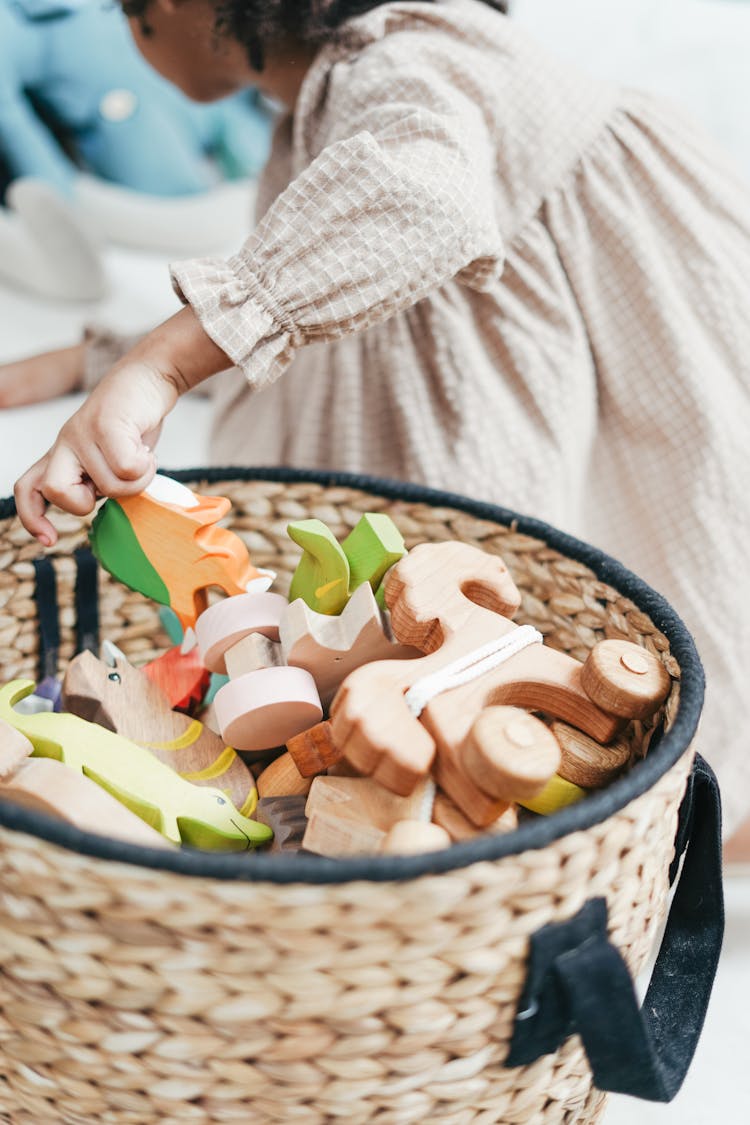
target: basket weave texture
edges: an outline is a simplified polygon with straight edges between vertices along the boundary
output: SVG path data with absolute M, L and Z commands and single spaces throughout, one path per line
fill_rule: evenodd
M 604 1112 L 606 1096 L 592 1088 L 590 1069 L 578 1038 L 526 1068 L 505 1068 L 531 935 L 543 925 L 572 916 L 593 896 L 608 899 L 610 936 L 634 975 L 643 968 L 665 911 L 678 811 L 693 756 L 688 750 L 650 790 L 601 823 L 533 850 L 414 879 L 313 884 L 204 878 L 81 855 L 33 835 L 0 828 L 0 1121 L 15 1125 L 270 1122 L 474 1125 L 596 1123 Z M 245 538 L 255 563 L 278 571 L 278 589 L 285 590 L 300 554 L 285 532 L 289 519 L 318 517 L 343 537 L 366 511 L 387 510 L 411 545 L 457 538 L 503 556 L 524 598 L 516 621 L 535 625 L 550 644 L 581 659 L 603 637 L 625 637 L 659 655 L 676 681 L 665 711 L 668 726 L 677 709 L 679 671 L 666 639 L 639 608 L 582 564 L 519 530 L 461 512 L 324 483 L 227 480 L 193 487 L 232 499 L 230 526 Z M 15 518 L 0 525 L 0 655 L 4 679 L 35 675 L 38 643 L 31 560 L 39 553 Z M 140 664 L 167 647 L 154 604 L 101 575 L 101 631 Z M 86 520 L 57 515 L 61 537 L 54 554 L 60 590 L 63 664 L 74 652 L 72 551 L 86 542 Z M 634 761 L 645 751 L 650 731 L 636 723 L 631 731 Z

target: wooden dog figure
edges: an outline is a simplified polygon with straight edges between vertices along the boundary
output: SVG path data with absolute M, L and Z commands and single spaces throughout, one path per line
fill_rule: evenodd
M 34 746 L 34 756 L 53 758 L 95 782 L 143 820 L 172 841 L 200 848 L 237 851 L 249 849 L 270 842 L 273 830 L 241 814 L 220 789 L 196 786 L 185 780 L 145 749 L 108 730 L 71 714 L 44 713 L 22 716 L 15 711 L 15 704 L 34 690 L 33 681 L 16 680 L 0 688 L 0 718 L 26 736 Z
M 65 710 L 117 733 L 147 749 L 182 777 L 197 785 L 208 785 L 221 789 L 244 816 L 251 816 L 257 802 L 257 793 L 252 773 L 233 749 L 199 721 L 171 709 L 167 700 L 141 669 L 132 666 L 115 646 L 104 644 L 105 660 L 99 660 L 90 652 L 81 653 L 69 662 L 63 685 L 63 705 Z
M 102 566 L 127 586 L 174 610 L 184 627 L 193 626 L 198 615 L 207 607 L 207 588 L 218 587 L 228 595 L 243 594 L 249 589 L 267 589 L 273 579 L 272 573 L 254 568 L 244 543 L 237 535 L 216 525 L 230 511 L 230 500 L 220 497 L 198 495 L 171 479 L 157 475 L 147 490 L 139 495 L 107 500 L 98 512 L 90 532 L 91 548 Z
M 503 560 L 460 542 L 418 545 L 389 572 L 385 593 L 394 635 L 403 644 L 413 645 L 426 654 L 421 660 L 369 664 L 351 673 L 334 699 L 331 711 L 333 739 L 356 769 L 398 793 L 408 794 L 434 764 L 435 781 L 479 827 L 494 822 L 516 795 L 518 776 L 506 778 L 507 750 L 495 758 L 499 721 L 482 713 L 499 705 L 536 710 L 576 727 L 601 743 L 615 738 L 628 718 L 644 718 L 656 711 L 669 692 L 672 680 L 659 660 L 637 645 L 620 641 L 604 641 L 595 646 L 585 664 L 543 645 L 535 629 L 517 626 L 510 619 L 520 605 L 520 596 Z M 521 766 L 530 749 L 547 754 L 549 782 L 556 775 L 560 751 L 540 742 L 551 734 L 533 715 L 524 725 L 523 715 L 498 717 L 506 742 L 517 743 L 515 759 Z

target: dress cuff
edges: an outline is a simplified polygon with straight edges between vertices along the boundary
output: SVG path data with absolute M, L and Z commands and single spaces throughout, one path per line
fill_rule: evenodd
M 273 299 L 257 279 L 241 256 L 237 255 L 227 260 L 212 258 L 198 259 L 174 263 L 170 268 L 173 287 L 180 300 L 192 307 L 206 332 L 243 372 L 249 383 L 259 389 L 276 379 L 290 363 L 295 351 L 295 328 L 273 308 Z

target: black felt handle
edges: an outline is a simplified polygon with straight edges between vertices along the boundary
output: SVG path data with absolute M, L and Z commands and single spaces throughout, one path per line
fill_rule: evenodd
M 662 942 L 643 1006 L 639 1007 L 631 975 L 619 951 L 608 939 L 606 900 L 592 898 L 573 919 L 544 927 L 532 938 L 527 983 L 519 1005 L 512 1045 L 505 1066 L 524 1066 L 557 1049 L 572 1034 L 581 1035 L 597 1088 L 661 1102 L 671 1101 L 684 1081 L 701 1033 L 717 967 L 723 937 L 724 919 L 721 855 L 721 808 L 717 780 L 707 763 L 697 756 L 681 811 L 672 877 L 676 876 L 682 854 L 684 858 Z

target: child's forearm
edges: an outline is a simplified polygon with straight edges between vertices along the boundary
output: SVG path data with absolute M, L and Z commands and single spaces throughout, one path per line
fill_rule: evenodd
M 120 363 L 139 362 L 152 368 L 173 385 L 178 395 L 182 395 L 215 374 L 232 366 L 232 362 L 205 332 L 191 307 L 187 306 L 142 338 Z

